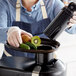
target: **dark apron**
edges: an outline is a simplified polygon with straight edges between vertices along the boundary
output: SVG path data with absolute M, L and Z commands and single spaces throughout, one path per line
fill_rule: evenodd
M 29 24 L 29 23 L 22 22 L 18 21 L 14 21 L 12 25 L 13 26 L 18 26 L 19 28 L 24 30 L 30 33 L 34 36 L 36 35 L 41 37 L 45 37 L 46 39 L 46 37 L 43 33 L 44 29 L 47 27 L 50 22 L 51 22 L 49 18 L 48 18 L 41 20 L 37 22 Z M 9 53 L 14 56 L 22 56 L 34 58 L 34 54 L 32 53 L 25 53 L 13 50 L 6 47 L 5 46 L 5 50 Z

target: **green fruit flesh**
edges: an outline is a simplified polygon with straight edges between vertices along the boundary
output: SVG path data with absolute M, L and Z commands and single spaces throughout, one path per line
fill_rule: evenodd
M 20 43 L 20 48 L 27 49 L 25 50 L 30 50 L 30 47 L 27 45 L 23 43 L 21 45 Z
M 36 46 L 33 44 L 29 42 L 26 42 L 26 46 L 27 45 L 32 49 L 37 50 L 37 46 Z
M 34 36 L 33 38 L 32 36 L 31 43 L 34 44 L 35 46 L 39 46 L 41 44 L 41 40 L 39 36 Z

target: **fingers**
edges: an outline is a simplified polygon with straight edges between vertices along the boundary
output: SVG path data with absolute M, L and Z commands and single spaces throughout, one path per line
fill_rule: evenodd
M 76 24 L 76 11 L 75 13 L 74 11 L 73 16 L 70 20 L 69 23 L 74 24 Z
M 72 14 L 75 16 L 76 16 L 76 11 Z
M 71 19 L 76 20 L 76 16 L 72 16 L 74 17 Z
M 13 42 L 15 47 L 19 47 L 19 42 L 15 36 L 13 36 L 12 39 Z
M 19 47 L 19 45 L 21 43 L 22 40 L 20 39 L 19 34 L 17 32 L 14 33 L 13 31 L 13 34 L 12 34 L 8 36 L 8 39 L 7 40 L 8 40 L 8 42 L 11 45 L 15 47 Z M 14 35 L 13 34 L 14 34 Z
M 23 30 L 22 29 L 21 34 L 27 35 L 31 37 L 32 37 L 32 34 Z
M 8 37 L 8 39 L 7 40 L 10 45 L 15 46 L 12 40 L 12 37 Z
M 76 24 L 76 11 L 75 13 L 74 11 L 73 16 L 70 20 L 69 23 L 74 24 Z
M 73 13 L 73 18 L 72 19 L 76 20 L 76 12 Z
M 22 42 L 21 33 L 18 32 L 16 35 L 16 38 L 19 44 L 23 43 Z
M 71 18 L 70 21 L 70 23 L 75 24 L 76 24 L 76 19 Z

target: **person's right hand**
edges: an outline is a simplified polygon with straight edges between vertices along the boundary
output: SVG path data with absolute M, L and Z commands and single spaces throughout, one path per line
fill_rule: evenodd
M 15 27 L 10 27 L 10 28 L 7 33 L 7 40 L 9 44 L 15 47 L 19 47 L 19 44 L 23 43 L 22 42 L 21 34 L 22 36 L 22 34 L 27 35 L 30 37 L 32 37 L 32 34 L 29 33 L 23 30 L 18 27 L 17 27 L 13 26 Z

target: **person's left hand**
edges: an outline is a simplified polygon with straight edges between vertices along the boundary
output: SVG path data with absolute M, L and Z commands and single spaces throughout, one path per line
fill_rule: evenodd
M 76 24 L 76 10 L 73 14 L 73 17 L 69 20 L 68 27 L 70 27 L 74 25 L 72 24 Z

